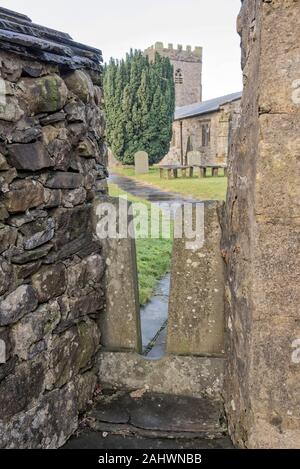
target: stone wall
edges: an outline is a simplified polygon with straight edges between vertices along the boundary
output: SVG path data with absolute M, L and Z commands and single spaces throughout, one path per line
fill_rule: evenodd
M 166 48 L 162 42 L 158 42 L 153 46 L 145 50 L 145 54 L 153 61 L 157 52 L 162 56 L 169 58 L 174 68 L 175 89 L 176 101 L 176 107 L 180 107 L 202 101 L 202 59 L 203 51 L 201 47 L 196 47 L 192 50 L 191 46 L 187 46 L 185 50 L 180 44 L 175 49 L 171 43 Z M 180 83 L 175 79 L 177 70 L 180 70 L 182 79 Z
M 299 263 L 300 207 L 299 177 L 300 125 L 299 75 L 300 55 L 300 0 L 244 0 L 239 20 L 239 28 L 242 38 L 242 61 L 245 87 L 243 96 L 241 124 L 231 153 L 229 189 L 227 201 L 223 245 L 223 253 L 227 268 L 226 303 L 226 317 L 228 335 L 226 377 L 226 404 L 230 431 L 234 441 L 242 447 L 259 448 L 300 448 L 300 377 L 299 354 L 300 317 L 299 312 L 300 290 L 299 285 L 300 267 Z
M 102 107 L 101 72 L 101 52 L 71 41 L 68 35 L 35 25 L 26 17 L 0 8 L 1 41 L 0 48 L 1 103 L 0 108 L 0 345 L 5 349 L 5 360 L 0 366 L 0 448 L 55 448 L 61 446 L 77 427 L 79 413 L 84 411 L 94 392 L 97 382 L 94 363 L 100 342 L 99 316 L 104 306 L 103 280 L 104 266 L 100 244 L 92 235 L 92 204 L 98 184 L 102 188 L 105 175 L 106 151 L 103 139 L 104 125 Z
M 174 121 L 173 126 L 173 135 L 170 150 L 168 154 L 160 164 L 178 164 L 181 160 L 181 122 L 182 124 L 182 136 L 183 158 L 187 158 L 188 163 L 207 164 L 227 164 L 230 134 L 236 129 L 240 110 L 240 100 L 223 105 L 219 111 L 194 117 Z M 210 124 L 210 142 L 208 146 L 202 147 L 202 124 Z M 189 161 L 188 152 L 193 160 Z

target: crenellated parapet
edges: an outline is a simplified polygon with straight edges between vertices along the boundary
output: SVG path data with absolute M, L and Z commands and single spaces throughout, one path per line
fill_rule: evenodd
M 155 44 L 148 48 L 145 52 L 150 58 L 154 57 L 156 52 L 164 56 L 168 56 L 172 60 L 177 60 L 189 62 L 198 62 L 196 63 L 202 62 L 203 48 L 198 46 L 192 48 L 192 46 L 188 45 L 184 47 L 183 45 L 179 44 L 175 47 L 171 42 L 167 46 L 162 42 L 156 42 Z

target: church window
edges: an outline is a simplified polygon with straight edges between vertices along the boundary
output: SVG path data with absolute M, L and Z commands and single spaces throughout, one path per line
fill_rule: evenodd
M 174 128 L 173 130 L 172 137 L 172 141 L 171 146 L 174 147 L 176 146 L 176 132 Z
M 210 124 L 208 123 L 206 123 L 202 125 L 202 147 L 206 147 L 209 146 L 210 142 Z
M 183 84 L 183 74 L 181 69 L 179 67 L 177 70 L 176 68 L 175 75 L 175 84 Z

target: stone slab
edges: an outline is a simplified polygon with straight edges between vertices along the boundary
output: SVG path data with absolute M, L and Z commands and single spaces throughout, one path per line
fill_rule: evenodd
M 126 439 L 130 436 L 137 440 L 141 439 L 149 444 L 150 439 L 158 445 L 162 444 L 184 447 L 196 440 L 204 445 L 204 441 L 208 442 L 213 440 L 227 442 L 228 447 L 232 448 L 232 444 L 226 436 L 224 425 L 223 405 L 215 400 L 138 391 L 133 393 L 126 391 L 117 391 L 104 389 L 102 393 L 97 399 L 92 410 L 85 415 L 84 421 L 88 423 L 88 427 L 95 432 L 94 435 L 105 435 L 107 439 L 119 435 Z M 72 438 L 66 446 L 80 444 L 83 437 L 86 442 L 88 431 L 85 424 L 80 432 L 79 437 Z M 133 443 L 130 437 L 120 448 L 126 447 Z M 95 438 L 92 444 L 96 444 Z
M 136 254 L 135 244 L 135 240 L 130 238 L 119 239 L 110 237 L 101 240 L 103 248 L 103 255 L 106 260 L 105 285 L 106 297 L 106 309 L 100 319 L 102 335 L 102 345 L 109 350 L 124 350 L 141 352 L 142 348 L 140 320 Z M 104 214 L 103 209 L 105 205 L 108 209 L 109 222 L 113 222 L 113 212 L 112 207 L 118 210 L 119 204 L 118 198 L 104 196 L 95 200 L 94 205 L 94 231 L 99 238 L 99 223 L 103 218 Z
M 116 435 L 110 434 L 104 438 L 103 432 L 86 431 L 85 429 L 78 437 L 72 437 L 62 449 L 70 450 L 75 449 L 113 449 L 117 450 L 128 449 L 138 449 L 142 450 L 147 449 L 163 450 L 168 449 L 168 450 L 195 449 L 233 449 L 233 445 L 228 437 L 218 438 L 212 440 L 203 438 L 192 439 L 190 440 L 159 438 L 154 439 L 152 438 L 124 435 Z
M 159 393 L 200 397 L 206 397 L 220 400 L 223 387 L 224 362 L 224 358 L 217 358 L 166 356 L 160 360 L 148 360 L 138 354 L 132 353 L 101 352 L 99 356 L 99 378 L 103 387 L 112 387 L 132 389 L 145 389 L 150 391 Z
M 222 206 L 222 202 L 204 202 L 204 245 L 195 249 L 189 249 L 187 236 L 174 240 L 171 273 L 171 283 L 169 309 L 167 352 L 182 355 L 209 355 L 213 354 L 222 355 L 224 351 L 224 267 L 221 252 L 221 229 L 219 221 L 219 212 Z M 195 209 L 192 216 L 195 217 Z
M 146 393 L 140 399 L 132 400 L 130 411 L 130 422 L 133 426 L 147 430 L 171 432 L 184 432 L 195 433 L 202 432 L 205 426 L 205 431 L 214 431 L 220 429 L 221 409 L 218 405 L 207 399 L 205 400 L 192 397 L 168 395 L 163 395 Z

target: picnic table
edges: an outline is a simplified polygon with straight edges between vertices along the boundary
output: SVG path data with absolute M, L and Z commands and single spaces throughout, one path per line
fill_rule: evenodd
M 194 169 L 198 169 L 199 178 L 207 178 L 207 169 L 212 169 L 212 177 L 218 177 L 220 169 L 224 170 L 224 175 L 227 176 L 227 165 L 199 165 L 195 164 L 193 165 L 163 165 L 159 166 L 160 174 L 160 178 L 163 179 L 166 172 L 167 179 L 178 178 L 180 173 L 182 178 L 188 177 L 192 178 L 194 175 Z

